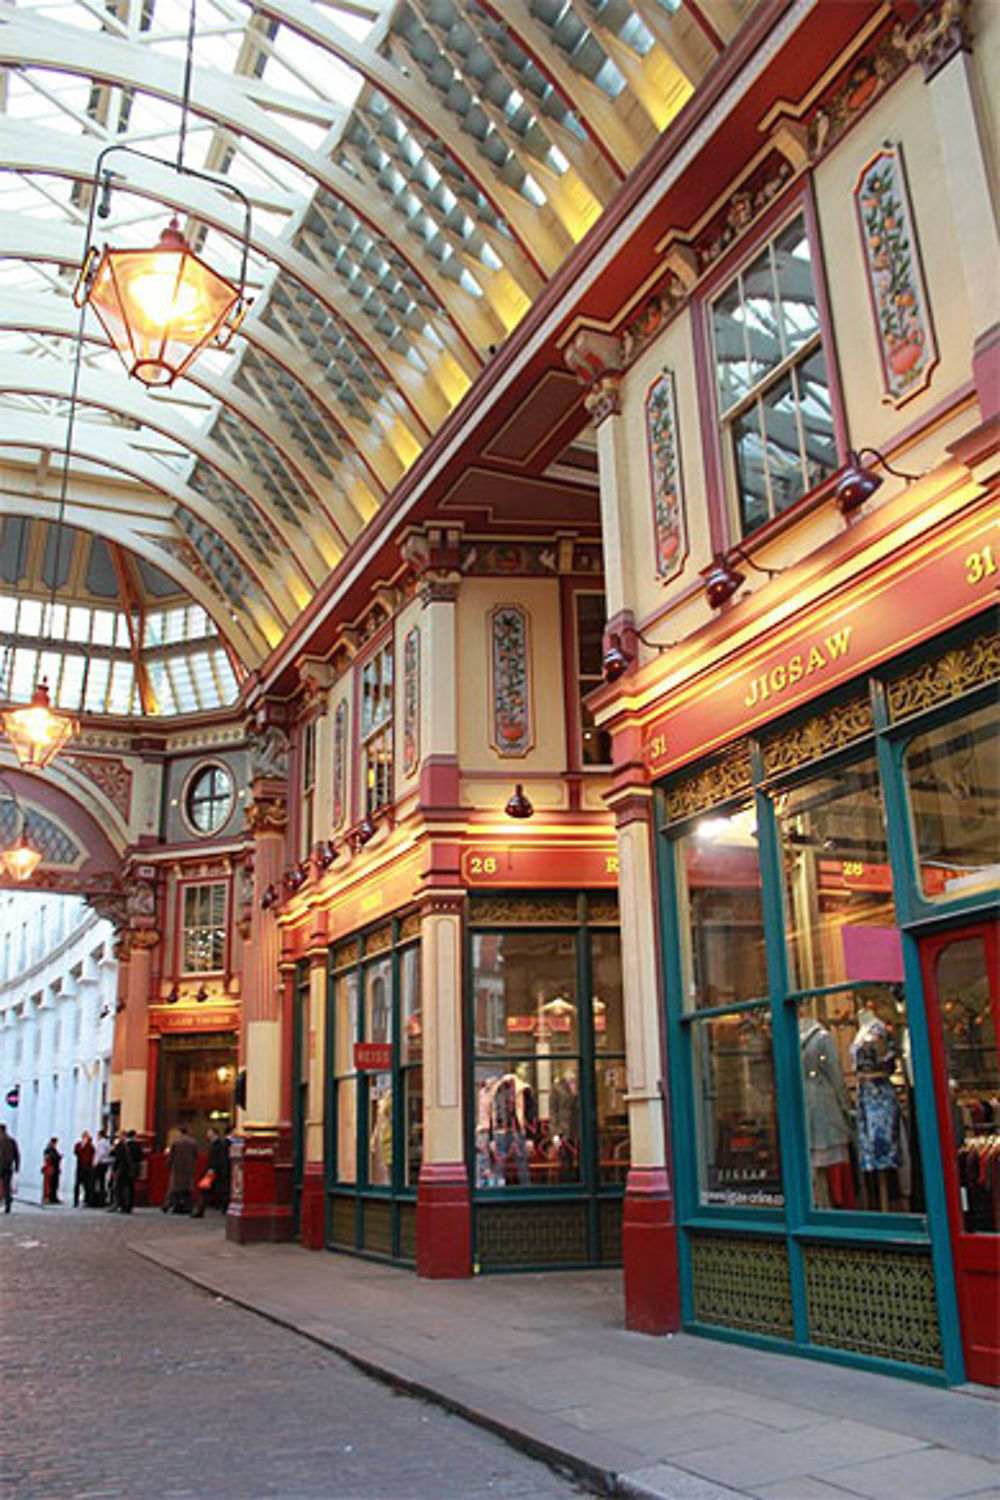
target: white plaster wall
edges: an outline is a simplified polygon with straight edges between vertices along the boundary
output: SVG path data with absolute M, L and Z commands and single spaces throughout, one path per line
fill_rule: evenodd
M 35 1202 L 40 1199 L 42 1151 L 50 1136 L 57 1135 L 64 1158 L 60 1196 L 72 1203 L 73 1170 L 72 1147 L 84 1128 L 94 1134 L 104 1121 L 108 1098 L 117 983 L 112 928 L 79 898 L 7 891 L 0 893 L 0 1119 L 18 1142 L 22 1159 L 18 1195 Z M 5 1102 L 8 1090 L 20 1085 L 20 1104 L 14 1109 Z

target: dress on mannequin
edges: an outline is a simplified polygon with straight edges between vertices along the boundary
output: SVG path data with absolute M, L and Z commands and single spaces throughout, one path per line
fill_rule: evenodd
M 801 1015 L 799 1023 L 804 1092 L 816 1207 L 840 1206 L 851 1207 L 853 1203 L 838 1201 L 843 1196 L 838 1187 L 843 1175 L 834 1171 L 849 1164 L 852 1131 L 849 1100 L 835 1044 L 829 1031 L 815 1018 Z
M 859 1012 L 859 1027 L 851 1046 L 851 1055 L 857 1076 L 857 1119 L 859 1164 L 862 1172 L 879 1174 L 879 1206 L 884 1212 L 889 1208 L 887 1172 L 900 1166 L 900 1110 L 898 1098 L 890 1077 L 897 1058 L 887 1028 L 874 1011 L 864 1008 Z

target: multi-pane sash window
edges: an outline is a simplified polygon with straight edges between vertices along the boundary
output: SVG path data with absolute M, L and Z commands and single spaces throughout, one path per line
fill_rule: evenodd
M 365 792 L 365 812 L 370 814 L 391 803 L 393 792 L 393 651 L 390 643 L 371 657 L 362 670 L 361 735 L 361 758 Z
M 226 885 L 224 881 L 185 886 L 183 896 L 182 964 L 184 973 L 198 973 L 219 971 L 224 968 L 225 944 Z
M 310 721 L 303 727 L 301 773 L 301 814 L 300 855 L 303 859 L 308 856 L 313 843 L 316 766 L 316 721 Z
M 584 700 L 589 693 L 603 684 L 603 637 L 605 610 L 604 594 L 582 592 L 574 595 L 575 611 L 577 683 L 580 721 L 580 756 L 582 765 L 608 765 L 612 760 L 610 736 L 607 731 L 597 727 Z
M 827 366 L 822 343 L 814 270 L 804 218 L 800 215 L 778 233 L 727 285 L 711 306 L 714 361 L 728 480 L 735 494 L 742 535 L 749 534 L 789 508 L 836 469 L 838 461 Z

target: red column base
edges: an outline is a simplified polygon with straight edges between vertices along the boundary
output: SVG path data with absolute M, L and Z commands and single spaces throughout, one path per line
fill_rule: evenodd
M 320 1162 L 305 1167 L 299 1202 L 299 1238 L 304 1248 L 319 1250 L 324 1248 L 326 1233 L 325 1199 L 326 1201 L 324 1170 Z
M 454 1279 L 471 1277 L 472 1272 L 471 1249 L 471 1206 L 467 1172 L 463 1163 L 423 1164 L 419 1175 L 417 1199 L 417 1273 L 423 1277 L 437 1279 Z
M 282 1150 L 282 1137 L 278 1130 L 247 1127 L 242 1136 L 233 1139 L 230 1152 L 231 1172 L 231 1195 L 226 1220 L 226 1238 L 239 1243 L 273 1242 L 292 1239 L 291 1178 L 291 1162 L 287 1151 Z
M 673 1198 L 667 1173 L 663 1168 L 634 1168 L 629 1172 L 624 1203 L 623 1246 L 626 1327 L 630 1330 L 650 1334 L 663 1334 L 677 1331 L 681 1323 L 679 1272 Z

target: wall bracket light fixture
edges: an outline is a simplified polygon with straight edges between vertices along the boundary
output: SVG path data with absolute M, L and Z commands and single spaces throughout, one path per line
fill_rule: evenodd
M 530 800 L 524 792 L 523 784 L 516 783 L 513 793 L 505 805 L 505 812 L 508 817 L 522 820 L 531 818 L 534 813 L 534 807 Z
M 846 517 L 858 510 L 885 481 L 870 467 L 865 465 L 863 461 L 866 455 L 870 455 L 887 472 L 910 483 L 922 477 L 893 466 L 880 451 L 870 447 L 866 447 L 859 450 L 850 450 L 844 472 L 838 482 L 835 493 L 836 502 L 842 514 Z

